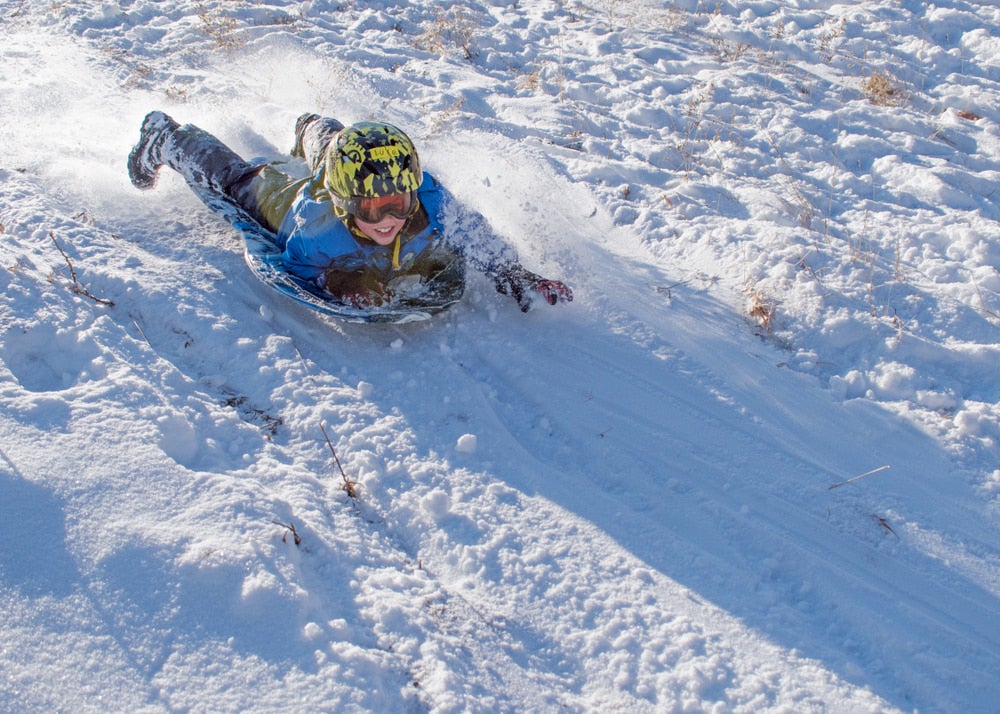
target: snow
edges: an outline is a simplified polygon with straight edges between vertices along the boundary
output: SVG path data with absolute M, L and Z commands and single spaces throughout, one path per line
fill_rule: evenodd
M 973 0 L 922 3 L 576 1 L 357 3 L 322 0 L 4 0 L 0 19 L 0 712 L 553 711 L 608 712 L 994 712 L 1000 697 L 1000 339 L 1000 43 L 1000 8 Z M 392 120 L 416 138 L 424 164 L 518 248 L 527 267 L 572 285 L 574 303 L 524 313 L 477 276 L 459 306 L 427 323 L 392 326 L 345 325 L 309 312 L 258 285 L 244 265 L 238 238 L 169 171 L 146 194 L 131 187 L 123 165 L 144 114 L 155 107 L 210 130 L 246 156 L 286 157 L 300 112 Z

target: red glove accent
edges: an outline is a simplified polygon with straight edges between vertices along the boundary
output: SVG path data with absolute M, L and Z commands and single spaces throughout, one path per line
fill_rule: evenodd
M 347 293 L 340 296 L 341 300 L 355 308 L 364 310 L 370 308 L 373 304 L 371 298 L 367 295 L 363 293 Z
M 533 287 L 537 292 L 541 294 L 550 305 L 555 305 L 559 302 L 571 302 L 573 299 L 573 294 L 571 288 L 559 281 L 551 280 L 542 280 Z
M 366 310 L 374 307 L 378 307 L 387 302 L 390 297 L 388 293 L 384 293 L 380 291 L 370 291 L 366 292 L 356 291 L 351 291 L 338 295 L 341 301 L 352 306 L 357 309 Z
M 531 308 L 532 298 L 528 290 L 538 292 L 551 306 L 561 301 L 570 302 L 573 297 L 571 289 L 560 281 L 549 280 L 531 272 L 516 264 L 511 264 L 499 269 L 494 277 L 498 293 L 509 295 L 515 299 L 523 312 L 527 312 Z

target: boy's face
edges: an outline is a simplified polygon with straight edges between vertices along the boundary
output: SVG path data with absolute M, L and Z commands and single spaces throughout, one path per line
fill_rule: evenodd
M 391 244 L 406 222 L 406 218 L 398 218 L 389 214 L 376 223 L 367 223 L 354 215 L 354 220 L 357 227 L 363 234 L 379 245 L 385 246 Z

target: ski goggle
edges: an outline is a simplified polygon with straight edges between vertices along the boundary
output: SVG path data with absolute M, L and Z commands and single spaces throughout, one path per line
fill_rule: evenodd
M 406 193 L 392 194 L 384 196 L 355 198 L 348 202 L 344 208 L 357 219 L 367 223 L 378 223 L 390 216 L 399 219 L 409 218 L 420 206 L 414 191 Z

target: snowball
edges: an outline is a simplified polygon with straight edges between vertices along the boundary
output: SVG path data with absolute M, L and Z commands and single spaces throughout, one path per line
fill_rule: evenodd
M 456 447 L 456 451 L 470 454 L 475 452 L 477 447 L 477 437 L 472 434 L 464 434 L 457 440 Z
M 421 499 L 421 504 L 422 508 L 436 519 L 440 519 L 447 514 L 450 508 L 450 497 L 447 492 L 439 488 L 436 488 Z

